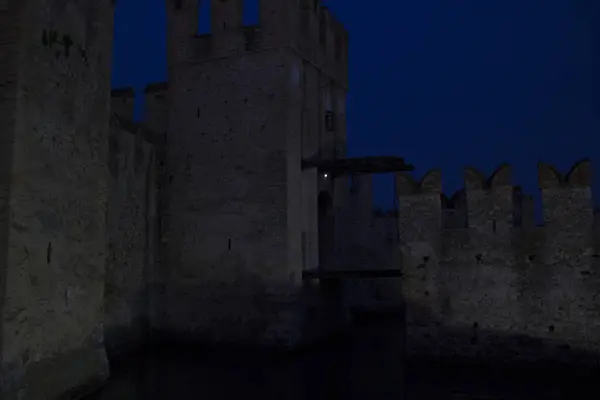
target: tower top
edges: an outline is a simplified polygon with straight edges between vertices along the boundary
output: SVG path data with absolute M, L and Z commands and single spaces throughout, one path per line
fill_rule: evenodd
M 199 13 L 198 0 L 167 0 L 169 39 L 169 65 L 201 61 L 217 57 L 233 56 L 245 52 L 261 51 L 288 46 L 334 79 L 345 85 L 347 80 L 348 34 L 344 27 L 319 0 L 210 0 L 210 33 L 198 35 Z M 259 22 L 254 25 L 243 25 L 244 9 L 248 1 L 258 1 Z

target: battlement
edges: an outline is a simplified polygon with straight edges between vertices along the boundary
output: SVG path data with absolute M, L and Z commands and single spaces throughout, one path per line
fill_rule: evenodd
M 166 135 L 168 122 L 168 82 L 149 83 L 144 89 L 145 105 L 142 119 L 144 126 L 145 126 L 163 135 Z
M 547 189 L 569 186 L 572 187 L 590 187 L 592 182 L 592 176 L 591 163 L 589 159 L 584 159 L 574 164 L 568 172 L 563 176 L 554 166 L 541 162 L 538 164 L 538 179 L 542 190 Z
M 580 160 L 564 175 L 548 163 L 539 163 L 537 168 L 544 220 L 543 226 L 535 226 L 533 199 L 512 183 L 510 165 L 504 163 L 488 176 L 471 167 L 464 169 L 464 188 L 449 197 L 443 195 L 439 170 L 429 171 L 420 182 L 404 172 L 396 175 L 399 206 L 398 227 L 403 270 L 402 291 L 406 306 L 406 347 L 414 354 L 472 357 L 502 353 L 502 358 L 535 359 L 543 357 L 568 359 L 563 346 L 600 353 L 596 331 L 587 329 L 600 321 L 595 310 L 599 280 L 598 259 L 600 252 L 600 230 L 594 224 L 594 211 L 591 189 L 591 164 L 589 160 Z M 533 337 L 535 342 L 499 342 L 498 336 Z
M 412 195 L 424 193 L 442 193 L 442 180 L 441 171 L 438 169 L 428 171 L 420 180 L 415 180 L 411 174 L 403 172 L 396 174 L 396 189 L 398 195 Z
M 131 131 L 136 131 L 142 126 L 156 133 L 152 135 L 152 142 L 156 141 L 156 135 L 162 135 L 166 134 L 167 126 L 168 100 L 167 101 L 168 82 L 149 83 L 144 89 L 144 100 L 145 106 L 143 112 L 142 124 L 134 123 L 135 92 L 133 87 L 114 88 L 111 92 L 111 115 L 119 118 L 112 120 L 117 122 L 122 125 L 124 129 Z
M 288 46 L 343 85 L 347 86 L 348 33 L 340 22 L 317 0 L 232 0 L 224 1 L 210 0 L 210 33 L 198 35 L 199 9 L 197 0 L 169 0 L 167 4 L 169 40 L 169 61 L 170 65 L 238 55 L 242 53 L 259 51 Z M 243 20 L 244 9 L 250 1 L 258 2 L 259 21 L 257 25 L 244 26 Z
M 514 228 L 533 228 L 535 225 L 533 197 L 524 194 L 521 188 L 513 185 L 510 165 L 502 164 L 489 177 L 472 167 L 465 168 L 464 173 L 465 186 L 450 197 L 442 194 L 442 172 L 436 169 L 426 173 L 420 181 L 415 180 L 409 173 L 401 172 L 396 175 L 396 189 L 400 204 L 400 210 L 409 207 L 412 221 L 418 220 L 413 206 L 417 203 L 424 214 L 421 218 L 431 219 L 433 215 L 441 220 L 435 226 L 444 229 L 470 228 L 481 233 L 506 234 Z M 568 173 L 563 175 L 553 166 L 540 162 L 538 166 L 538 181 L 542 196 L 542 208 L 544 219 L 544 226 L 556 230 L 582 233 L 591 227 L 593 220 L 593 205 L 591 189 L 592 180 L 591 163 L 588 159 L 575 163 Z
M 131 87 L 125 87 L 123 88 L 116 88 L 111 90 L 111 115 L 116 115 L 133 121 L 134 112 L 135 96 L 135 90 Z
M 348 33 L 343 25 L 330 11 L 326 6 L 321 5 L 320 1 L 301 0 L 297 14 L 297 31 L 294 45 L 299 52 L 304 57 L 322 68 L 332 76 L 337 77 L 346 85 L 347 81 L 348 46 L 349 38 Z
M 132 135 L 140 137 L 144 141 L 157 146 L 162 146 L 162 140 L 159 133 L 147 128 L 147 127 L 130 119 L 117 115 L 113 114 L 110 119 L 111 129 L 112 133 L 119 132 L 125 132 Z

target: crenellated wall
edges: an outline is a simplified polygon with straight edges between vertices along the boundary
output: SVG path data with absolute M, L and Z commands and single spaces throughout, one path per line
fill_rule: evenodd
M 372 215 L 371 175 L 354 176 L 350 187 L 345 179 L 332 180 L 313 171 L 302 171 L 303 180 L 291 179 L 301 173 L 290 166 L 299 157 L 332 157 L 344 153 L 345 128 L 328 134 L 320 117 L 329 108 L 344 122 L 344 94 L 329 90 L 321 71 L 307 64 L 291 63 L 292 90 L 286 92 L 264 84 L 257 92 L 238 74 L 233 84 L 242 97 L 243 106 L 227 97 L 213 97 L 221 92 L 220 61 L 215 68 L 181 68 L 177 83 L 187 98 L 165 83 L 150 84 L 145 90 L 146 107 L 142 125 L 133 123 L 133 90 L 113 89 L 110 169 L 112 174 L 108 219 L 110 251 L 106 282 L 106 341 L 109 351 L 141 341 L 149 329 L 184 331 L 193 316 L 194 329 L 210 341 L 237 326 L 236 318 L 245 321 L 248 330 L 228 339 L 277 337 L 290 329 L 310 335 L 318 335 L 302 325 L 320 309 L 321 317 L 337 312 L 322 296 L 323 287 L 311 284 L 296 292 L 269 272 L 269 257 L 291 260 L 292 272 L 319 267 L 318 194 L 325 192 L 334 200 L 336 267 L 365 269 L 388 268 L 401 263 L 405 277 L 401 279 L 347 280 L 343 287 L 345 305 L 355 309 L 379 309 L 406 304 L 408 351 L 417 354 L 492 356 L 507 359 L 560 358 L 577 356 L 584 350 L 598 350 L 600 340 L 595 333 L 598 322 L 593 298 L 600 279 L 594 269 L 600 247 L 600 229 L 593 225 L 589 161 L 580 161 L 564 176 L 545 163 L 538 166 L 545 224 L 536 227 L 533 199 L 512 183 L 510 165 L 501 165 L 489 178 L 474 168 L 465 168 L 465 187 L 448 197 L 442 193 L 441 170 L 429 171 L 419 182 L 404 172 L 395 176 L 399 204 L 398 215 Z M 227 182 L 234 176 L 259 188 L 269 182 L 271 209 L 230 212 L 233 203 L 221 202 L 218 214 L 213 206 L 209 220 L 202 213 L 209 199 L 231 199 Z M 240 216 L 251 215 L 250 226 L 279 209 L 287 218 L 281 235 L 288 243 L 260 239 L 266 250 L 255 260 L 257 247 L 238 247 L 236 236 L 250 239 Z M 209 241 L 211 251 L 197 254 L 199 265 L 220 264 L 219 275 L 200 268 L 189 272 L 182 261 L 173 258 L 173 245 L 192 218 L 204 229 L 201 237 L 189 232 L 186 240 Z M 285 149 L 286 157 L 262 170 L 263 157 L 251 158 L 237 146 L 245 142 L 244 151 L 258 145 L 262 151 Z M 194 297 L 195 304 L 217 304 L 200 316 L 180 307 L 181 316 L 172 314 L 173 305 L 183 304 L 182 297 Z M 276 95 L 299 113 L 281 113 L 278 119 L 261 112 Z M 300 136 L 278 137 L 278 133 L 295 120 Z M 202 286 L 202 299 L 181 289 L 184 280 L 194 293 Z M 279 188 L 274 179 L 284 164 L 287 170 Z M 260 127 L 261 135 L 245 138 L 255 124 Z M 173 210 L 190 209 L 183 229 L 181 215 Z M 197 119 L 202 131 L 199 138 L 195 129 L 185 134 Z M 217 230 L 211 221 L 225 221 L 225 215 L 237 222 L 220 224 Z M 209 256 L 218 249 L 217 242 L 227 243 L 218 257 Z M 244 300 L 247 307 L 233 312 L 233 305 Z M 207 103 L 197 93 L 215 93 Z M 170 139 L 166 137 L 169 117 L 174 134 Z M 246 161 L 255 173 L 244 175 Z M 238 116 L 236 124 L 229 119 L 231 111 Z M 228 144 L 235 131 L 236 146 Z M 236 171 L 228 171 L 226 166 L 237 165 Z M 291 61 L 281 53 L 275 53 L 282 60 Z M 211 186 L 211 196 L 201 188 Z M 308 318 L 301 310 L 308 306 Z M 219 111 L 210 107 L 219 102 Z M 225 131 L 224 138 L 214 134 Z
M 289 47 L 337 82 L 342 88 L 347 88 L 348 34 L 344 27 L 320 1 L 306 0 L 259 0 L 259 24 L 250 26 L 243 26 L 244 0 L 210 1 L 210 34 L 197 35 L 198 19 L 198 0 L 167 0 L 167 8 L 171 24 L 169 29 L 173 41 L 169 46 L 169 57 L 174 64 L 231 56 L 248 52 L 263 51 L 281 47 Z
M 599 267 L 600 225 L 593 222 L 590 162 L 583 159 L 564 175 L 542 162 L 538 169 L 545 224 L 535 225 L 533 200 L 512 184 L 510 166 L 502 165 L 489 178 L 473 168 L 465 168 L 465 187 L 450 197 L 443 195 L 441 170 L 429 171 L 419 182 L 403 172 L 396 175 L 398 214 L 372 215 L 371 175 L 356 176 L 351 189 L 346 180 L 302 169 L 303 161 L 341 158 L 346 156 L 346 111 L 348 35 L 341 23 L 316 0 L 261 0 L 259 25 L 242 26 L 243 0 L 211 1 L 211 34 L 197 36 L 198 0 L 167 0 L 168 38 L 168 81 L 146 86 L 143 122 L 133 122 L 135 94 L 132 88 L 114 89 L 110 98 L 110 63 L 114 1 L 22 0 L 5 2 L 0 12 L 3 57 L 0 66 L 6 82 L 0 86 L 0 141 L 0 397 L 7 400 L 73 396 L 105 379 L 108 373 L 107 351 L 112 355 L 144 343 L 152 333 L 166 334 L 160 338 L 291 346 L 320 336 L 348 321 L 348 307 L 373 309 L 406 305 L 407 351 L 412 354 L 490 356 L 505 360 L 573 359 L 594 360 L 600 349 Z M 385 269 L 400 265 L 404 278 L 337 282 L 302 279 L 304 269 Z M 335 258 L 320 257 L 323 249 L 332 245 Z M 319 204 L 329 206 L 321 224 Z
M 396 175 L 400 208 L 399 226 L 401 237 L 403 278 L 402 289 L 406 304 L 407 332 L 407 351 L 416 354 L 491 356 L 506 359 L 519 359 L 583 357 L 585 352 L 600 352 L 600 317 L 595 298 L 600 278 L 593 243 L 593 211 L 590 184 L 590 162 L 585 160 L 576 164 L 564 177 L 549 165 L 540 162 L 538 169 L 543 202 L 544 226 L 534 227 L 532 202 L 512 185 L 509 165 L 500 166 L 488 179 L 472 168 L 465 169 L 465 183 L 466 229 L 444 220 L 444 207 L 449 203 L 441 194 L 441 176 L 438 170 L 429 172 L 420 183 L 403 173 Z
M 456 191 L 450 198 L 443 194 L 441 196 L 442 218 L 442 226 L 446 228 L 455 229 L 467 228 L 467 201 L 465 188 Z

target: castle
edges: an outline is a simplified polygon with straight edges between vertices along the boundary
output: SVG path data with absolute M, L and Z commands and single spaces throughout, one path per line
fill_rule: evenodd
M 501 168 L 489 181 L 470 171 L 464 193 L 443 200 L 439 173 L 430 173 L 419 183 L 399 171 L 396 180 L 400 208 L 398 218 L 373 218 L 369 176 L 363 173 L 410 169 L 397 160 L 367 165 L 346 159 L 347 32 L 317 0 L 261 0 L 259 25 L 242 26 L 243 0 L 211 1 L 211 35 L 197 35 L 198 0 L 167 0 L 168 82 L 147 85 L 143 121 L 133 122 L 134 90 L 110 88 L 114 0 L 6 0 L 0 3 L 0 44 L 4 80 L 0 86 L 2 139 L 0 268 L 0 378 L 2 399 L 37 399 L 80 394 L 109 376 L 107 357 L 154 339 L 291 346 L 319 337 L 349 320 L 348 306 L 401 304 L 406 296 L 408 346 L 418 352 L 470 352 L 474 343 L 452 347 L 440 338 L 453 329 L 509 332 L 570 342 L 575 347 L 595 349 L 594 279 L 588 163 L 581 163 L 563 180 L 549 166 L 540 169 L 547 224 L 543 229 L 528 224 L 528 207 L 509 182 L 508 168 Z M 341 253 L 347 257 L 342 262 L 358 269 L 402 265 L 405 277 L 367 285 L 349 280 L 335 286 L 303 277 L 303 272 L 331 266 Z M 357 172 L 352 184 L 334 172 L 340 170 Z M 573 333 L 585 325 L 584 338 Z
M 347 186 L 306 164 L 345 156 L 345 96 L 347 89 L 347 32 L 318 1 L 261 0 L 259 26 L 242 26 L 244 0 L 211 1 L 211 35 L 197 35 L 199 0 L 167 0 L 168 82 L 147 86 L 145 118 L 140 124 L 132 122 L 133 92 L 128 89 L 110 90 L 114 0 L 89 2 L 32 0 L 0 2 L 2 56 L 2 126 L 4 131 L 2 179 L 2 274 L 1 377 L 3 398 L 48 398 L 104 380 L 108 373 L 106 351 L 117 353 L 153 337 L 259 344 L 291 345 L 320 332 L 306 333 L 303 308 L 307 297 L 302 278 L 303 269 L 316 268 L 326 252 L 333 253 L 334 212 L 342 206 Z M 314 294 L 313 319 L 322 311 L 318 289 Z M 321 239 L 319 244 L 319 202 L 323 211 Z

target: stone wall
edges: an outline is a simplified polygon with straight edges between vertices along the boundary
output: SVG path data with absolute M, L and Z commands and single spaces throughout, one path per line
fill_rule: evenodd
M 288 121 L 295 116 L 290 112 L 290 93 L 285 86 L 289 79 L 289 58 L 283 49 L 240 57 L 218 59 L 178 70 L 177 81 L 170 80 L 170 90 L 176 93 L 170 106 L 170 121 L 166 160 L 168 177 L 167 232 L 168 271 L 166 300 L 169 310 L 165 315 L 166 324 L 176 331 L 200 331 L 214 339 L 235 340 L 266 334 L 268 323 L 260 321 L 266 312 L 261 304 L 264 300 L 259 293 L 297 285 L 302 270 L 292 268 L 288 255 L 289 229 L 288 201 L 292 200 L 289 191 L 299 200 L 299 188 L 287 187 L 300 184 L 300 177 L 292 180 L 288 168 L 288 159 L 294 155 L 286 150 L 290 139 Z M 297 230 L 298 254 L 296 261 L 300 267 L 300 230 Z
M 105 290 L 105 341 L 107 349 L 112 355 L 124 349 L 130 350 L 148 339 L 151 315 L 151 298 L 156 276 L 157 224 L 157 201 L 158 189 L 155 144 L 149 141 L 149 135 L 144 135 L 145 129 L 127 120 L 113 117 L 111 125 L 109 164 L 111 174 L 109 184 L 109 196 L 107 212 L 108 240 L 109 251 L 106 265 Z
M 301 172 L 301 158 L 315 155 L 330 157 L 345 155 L 345 97 L 347 85 L 347 33 L 319 2 L 298 3 L 294 0 L 265 0 L 260 2 L 261 26 L 241 27 L 242 1 L 212 2 L 212 34 L 197 38 L 197 0 L 168 1 L 170 85 L 158 84 L 148 86 L 143 127 L 133 122 L 134 93 L 131 88 L 114 90 L 109 98 L 114 1 L 77 2 L 73 0 L 10 0 L 0 4 L 2 75 L 0 112 L 4 153 L 0 162 L 0 302 L 0 379 L 3 398 L 34 399 L 72 394 L 105 378 L 108 372 L 105 345 L 113 353 L 141 342 L 154 329 L 218 341 L 296 342 L 302 332 L 315 336 L 326 324 L 311 324 L 310 309 L 330 308 L 315 319 L 334 321 L 338 308 L 315 287 L 301 284 L 302 267 L 314 266 L 317 252 L 316 199 L 321 189 L 332 193 L 336 210 L 346 202 L 344 188 L 313 172 Z M 325 116 L 333 116 L 335 129 L 326 129 Z M 303 20 L 312 34 L 304 36 Z M 303 242 L 308 244 L 303 264 Z
M 590 185 L 590 163 L 582 160 L 564 178 L 548 165 L 539 164 L 539 173 L 545 223 L 543 227 L 514 226 L 514 199 L 509 166 L 500 167 L 488 180 L 472 168 L 465 171 L 468 229 L 443 229 L 441 215 L 441 175 L 437 172 L 428 173 L 420 183 L 404 174 L 398 174 L 400 210 L 400 225 L 404 275 L 402 289 L 406 304 L 407 332 L 407 351 L 414 354 L 458 355 L 495 357 L 506 360 L 559 359 L 575 358 L 588 359 L 586 352 L 597 354 L 600 350 L 600 315 L 597 308 L 596 293 L 600 284 L 597 257 L 593 247 L 593 212 Z
M 8 139 L 2 148 L 13 152 L 4 159 L 2 186 L 9 189 L 8 206 L 3 211 L 10 214 L 10 226 L 2 226 L 6 246 L 2 245 L 1 276 L 2 288 L 2 356 L 0 374 L 3 399 L 27 399 L 54 398 L 60 394 L 98 381 L 108 374 L 108 366 L 103 344 L 104 277 L 106 250 L 105 212 L 107 192 L 107 155 L 113 11 L 112 1 L 102 0 L 93 2 L 25 0 L 8 2 L 0 12 L 2 21 L 2 45 L 1 70 L 9 81 L 7 96 L 2 99 L 2 118 L 8 119 L 3 138 Z
M 17 120 L 17 101 L 19 78 L 20 41 L 19 23 L 27 16 L 13 4 L 8 7 L 0 7 L 0 37 L 2 41 L 0 48 L 0 73 L 2 80 L 0 87 L 0 126 L 2 130 L 0 137 L 0 257 L 0 309 L 4 318 L 4 305 L 6 300 L 8 273 L 7 263 L 9 248 L 10 222 L 10 189 L 12 169 L 13 145 Z M 4 346 L 0 344 L 0 387 L 10 385 L 10 374 L 17 373 L 22 373 L 22 368 L 19 364 L 18 355 L 12 355 L 13 360 L 10 360 L 11 354 L 5 354 Z M 0 343 L 4 343 L 5 325 L 11 326 L 11 321 L 7 324 L 0 317 Z M 18 389 L 19 381 L 14 383 Z M 17 365 L 10 366 L 10 361 Z

